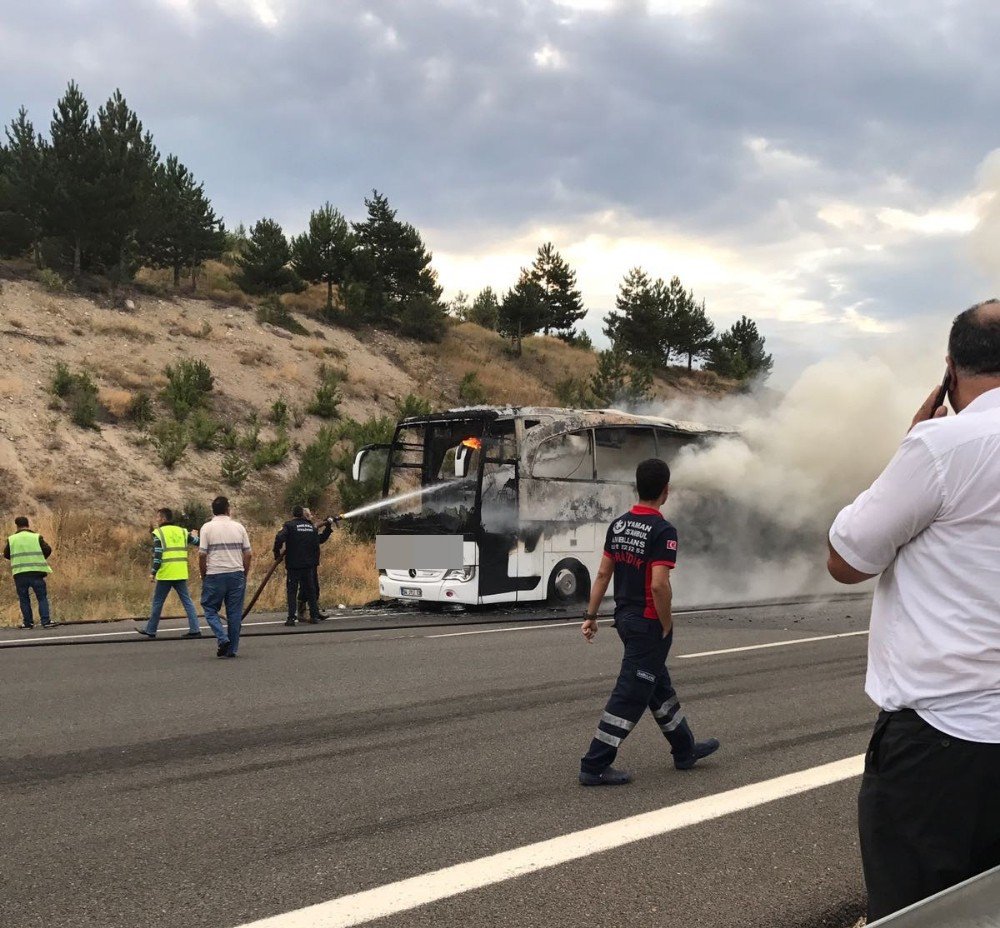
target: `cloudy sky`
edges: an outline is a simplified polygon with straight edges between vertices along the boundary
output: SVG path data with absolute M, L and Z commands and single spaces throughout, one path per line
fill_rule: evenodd
M 842 349 L 863 350 L 925 316 L 946 315 L 994 291 L 1000 209 L 993 202 L 1000 166 L 990 155 L 1000 144 L 1000 60 L 993 42 L 1000 29 L 1000 4 L 984 0 L 438 0 L 4 0 L 0 26 L 0 116 L 7 120 L 24 103 L 41 128 L 69 78 L 77 79 L 94 108 L 119 86 L 164 150 L 174 152 L 198 174 L 229 225 L 273 215 L 291 232 L 301 230 L 311 209 L 328 199 L 353 219 L 361 215 L 363 196 L 375 186 L 425 234 L 447 293 L 509 286 L 541 241 L 552 240 L 577 269 L 596 336 L 623 272 L 638 263 L 657 276 L 679 275 L 724 326 L 745 312 L 759 322 L 785 381 L 810 360 Z

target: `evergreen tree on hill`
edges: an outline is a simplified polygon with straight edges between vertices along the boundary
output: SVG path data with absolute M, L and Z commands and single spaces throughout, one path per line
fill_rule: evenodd
M 652 371 L 649 365 L 645 363 L 634 364 L 622 349 L 613 348 L 598 353 L 598 366 L 590 381 L 590 392 L 593 398 L 593 405 L 599 408 L 608 408 L 620 405 L 634 405 L 649 401 L 652 396 Z
M 192 290 L 196 289 L 198 268 L 203 261 L 221 256 L 229 244 L 229 238 L 204 192 L 204 184 L 197 183 L 193 175 L 173 154 L 157 170 L 152 205 L 157 220 L 150 251 L 150 259 L 153 266 L 169 268 L 173 271 L 174 288 L 179 287 L 181 272 L 190 267 Z
M 477 294 L 470 307 L 467 316 L 467 320 L 490 330 L 496 330 L 498 325 L 499 302 L 495 293 L 491 287 L 486 287 Z
M 628 358 L 642 365 L 661 367 L 668 363 L 671 351 L 667 340 L 672 320 L 672 306 L 668 297 L 668 289 L 661 280 L 652 281 L 643 268 L 635 267 L 628 272 L 621 283 L 616 301 L 616 308 L 605 316 L 604 332 L 615 348 Z
M 295 289 L 297 277 L 288 266 L 291 256 L 290 248 L 280 225 L 274 219 L 262 218 L 251 229 L 244 253 L 237 258 L 237 265 L 240 269 L 238 280 L 239 286 L 248 293 L 259 294 Z
M 544 296 L 545 312 L 541 328 L 546 336 L 553 332 L 567 334 L 571 333 L 576 323 L 586 315 L 580 292 L 576 288 L 577 276 L 550 242 L 540 246 L 530 272 L 533 280 L 540 286 Z
M 99 148 L 99 181 L 102 197 L 97 237 L 93 245 L 102 266 L 114 283 L 131 279 L 142 258 L 148 256 L 157 219 L 151 207 L 160 158 L 150 133 L 145 131 L 136 113 L 130 109 L 120 91 L 116 90 L 110 99 L 98 110 L 96 131 Z
M 500 334 L 511 339 L 516 356 L 521 357 L 523 337 L 535 334 L 542 328 L 548 307 L 543 289 L 533 277 L 530 271 L 522 270 L 518 283 L 505 296 L 499 307 L 497 329 Z
M 706 369 L 716 372 L 723 376 L 746 382 L 754 379 L 765 380 L 769 375 L 773 366 L 773 357 L 765 351 L 765 339 L 760 335 L 755 323 L 744 315 L 732 327 L 721 334 L 714 342 L 708 352 Z
M 308 230 L 301 235 L 293 237 L 291 247 L 293 267 L 300 277 L 312 283 L 326 283 L 327 289 L 326 315 L 331 316 L 333 312 L 333 286 L 342 284 L 349 268 L 353 246 L 353 236 L 348 223 L 341 213 L 328 202 L 318 210 L 310 214 Z
M 687 366 L 690 371 L 693 367 L 693 359 L 705 357 L 712 346 L 715 329 L 714 323 L 707 317 L 704 300 L 699 305 L 689 292 L 675 318 L 672 337 L 674 348 L 679 354 L 687 356 Z
M 351 303 L 360 302 L 360 311 L 365 319 L 379 325 L 400 324 L 405 313 L 410 328 L 417 317 L 425 319 L 435 339 L 443 333 L 446 310 L 441 301 L 442 290 L 431 264 L 432 258 L 415 227 L 398 220 L 386 197 L 375 190 L 371 198 L 366 198 L 367 218 L 362 222 L 354 224 L 355 248 L 348 275 Z
M 46 155 L 47 145 L 36 132 L 23 105 L 6 129 L 7 147 L 0 146 L 0 253 L 16 255 L 30 247 L 37 267 L 42 267 L 40 243 L 44 233 L 47 173 Z
M 100 242 L 104 192 L 102 188 L 102 153 L 96 125 L 91 115 L 86 101 L 75 82 L 70 82 L 65 93 L 57 104 L 50 127 L 52 179 L 51 195 L 46 211 L 48 233 L 66 240 L 72 252 L 72 268 L 75 278 L 81 275 L 88 249 Z

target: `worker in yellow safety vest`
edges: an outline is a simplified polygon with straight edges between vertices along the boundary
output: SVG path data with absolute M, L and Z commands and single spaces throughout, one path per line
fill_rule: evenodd
M 30 530 L 28 517 L 20 516 L 15 519 L 15 533 L 9 536 L 3 554 L 10 562 L 23 620 L 21 628 L 29 629 L 34 627 L 32 608 L 28 591 L 33 591 L 37 600 L 40 619 L 42 627 L 51 627 L 55 625 L 51 618 L 45 577 L 52 571 L 46 560 L 53 551 L 40 534 Z
M 137 633 L 149 639 L 155 639 L 163 605 L 171 589 L 176 591 L 186 612 L 189 628 L 182 638 L 202 638 L 196 610 L 188 588 L 188 545 L 197 546 L 199 542 L 198 534 L 174 524 L 174 515 L 170 508 L 161 508 L 156 511 L 157 527 L 152 530 L 153 540 L 153 556 L 150 579 L 155 583 L 151 608 L 151 615 L 144 628 L 136 629 Z

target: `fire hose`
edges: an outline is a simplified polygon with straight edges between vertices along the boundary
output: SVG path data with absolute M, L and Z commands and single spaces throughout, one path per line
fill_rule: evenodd
M 285 556 L 281 554 L 270 567 L 250 601 L 243 611 L 243 619 L 245 620 L 252 610 L 257 601 L 274 572 Z

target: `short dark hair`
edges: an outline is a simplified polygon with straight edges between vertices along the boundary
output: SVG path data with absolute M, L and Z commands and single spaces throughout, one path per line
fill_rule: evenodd
M 213 499 L 211 506 L 213 515 L 223 515 L 228 513 L 230 506 L 228 498 L 224 496 L 218 496 Z
M 15 526 L 22 529 L 29 527 L 29 519 L 25 516 L 19 516 L 15 518 Z
M 665 461 L 657 458 L 651 458 L 643 461 L 636 467 L 636 487 L 639 499 L 644 500 L 652 500 L 657 499 L 668 485 L 670 480 L 670 470 Z
M 163 517 L 168 523 L 174 520 L 173 512 L 170 508 L 164 507 L 157 510 L 158 514 L 163 516 Z
M 949 337 L 948 352 L 959 371 L 972 375 L 1000 374 L 1000 312 L 982 312 L 984 307 L 1000 308 L 1000 300 L 990 299 L 967 309 L 954 318 Z
M 300 505 L 296 505 L 292 510 L 292 516 L 295 518 L 302 518 L 304 514 L 304 508 Z

